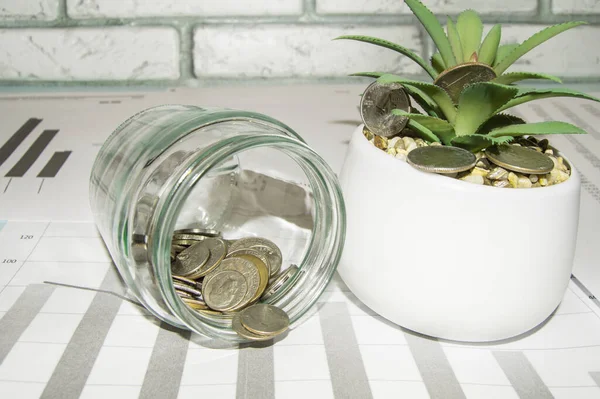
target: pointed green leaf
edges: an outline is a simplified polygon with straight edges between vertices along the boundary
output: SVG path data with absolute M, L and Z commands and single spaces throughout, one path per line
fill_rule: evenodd
M 451 45 L 446 35 L 442 26 L 432 12 L 418 0 L 405 0 L 405 2 L 419 20 L 434 42 L 442 57 L 447 68 L 453 66 L 457 63 L 452 51 Z
M 561 24 L 551 26 L 535 34 L 520 45 L 500 61 L 494 68 L 497 74 L 500 75 L 515 62 L 529 51 L 555 36 L 565 31 L 583 24 L 587 24 L 584 22 L 568 22 Z
M 483 30 L 483 25 L 481 20 L 476 12 L 472 10 L 465 10 L 458 16 L 457 23 L 457 28 L 463 51 L 463 62 L 468 62 L 471 58 L 473 54 L 479 50 L 481 42 Z
M 476 133 L 479 127 L 498 111 L 498 109 L 504 105 L 518 93 L 518 88 L 489 82 L 471 84 L 464 89 L 459 98 L 455 127 L 455 131 L 457 136 L 467 135 Z
M 519 90 L 517 96 L 508 102 L 497 111 L 500 112 L 518 105 L 529 102 L 546 98 L 565 97 L 570 97 L 590 100 L 600 102 L 600 99 L 590 95 L 569 89 L 563 88 L 537 89 L 524 89 Z
M 431 130 L 432 123 L 428 121 L 429 118 L 434 119 L 438 118 L 433 118 L 419 114 L 411 114 L 399 109 L 392 110 L 392 114 L 397 115 L 405 116 L 409 118 L 408 127 L 416 131 L 420 136 L 420 137 L 429 142 L 441 142 L 435 132 Z M 445 121 L 439 120 L 443 123 Z M 424 124 L 420 122 L 426 122 Z
M 479 134 L 485 134 L 493 130 L 498 128 L 515 124 L 524 124 L 527 122 L 519 117 L 507 114 L 498 114 L 493 116 L 489 119 L 482 125 L 480 127 L 477 132 Z
M 465 149 L 474 153 L 478 152 L 486 148 L 499 144 L 507 143 L 513 140 L 513 138 L 509 136 L 505 137 L 500 137 L 496 138 L 482 135 L 474 134 L 476 135 L 459 136 L 452 139 L 452 145 Z
M 533 135 L 558 134 L 586 134 L 586 131 L 574 125 L 564 122 L 550 121 L 548 122 L 543 122 L 511 125 L 495 129 L 486 136 L 489 137 L 512 136 Z
M 509 54 L 518 47 L 519 47 L 520 44 L 516 43 L 512 44 L 508 44 L 500 45 L 498 48 L 495 60 L 493 65 L 494 67 Z
M 431 98 L 441 111 L 447 120 L 451 123 L 453 123 L 456 117 L 456 109 L 449 95 L 441 88 L 433 84 L 405 79 L 399 76 L 390 74 L 381 76 L 378 81 L 382 83 L 388 83 L 397 82 L 402 84 L 409 89 L 415 88 L 421 91 Z
M 430 141 L 440 141 L 449 146 L 452 138 L 455 137 L 454 133 L 454 129 L 452 125 L 446 121 L 438 118 L 415 113 L 408 113 L 402 110 L 393 110 L 392 113 L 396 115 L 400 115 L 407 116 L 411 120 L 416 122 L 428 129 L 436 136 L 437 140 L 427 139 Z
M 386 74 L 385 72 L 360 72 L 356 73 L 353 73 L 348 76 L 365 77 L 378 78 Z
M 501 25 L 495 25 L 488 33 L 481 46 L 479 50 L 479 62 L 484 64 L 493 65 L 494 61 L 495 61 L 501 37 Z
M 418 64 L 434 79 L 437 77 L 438 73 L 421 57 L 412 51 L 404 47 L 388 41 L 381 39 L 373 37 L 365 36 L 348 35 L 335 38 L 334 40 L 344 39 L 357 41 L 372 44 L 389 49 L 393 50 L 402 54 L 406 56 Z
M 434 69 L 439 73 L 440 73 L 446 69 L 444 62 L 440 53 L 436 52 L 431 58 L 431 63 Z
M 447 34 L 456 60 L 463 60 L 463 51 L 461 42 L 456 26 L 450 17 L 448 17 L 447 22 Z
M 562 83 L 561 79 L 552 75 L 542 73 L 522 72 L 515 72 L 511 73 L 506 73 L 497 77 L 493 82 L 506 85 L 514 83 L 519 81 L 531 79 L 541 79 L 553 81 L 558 83 Z

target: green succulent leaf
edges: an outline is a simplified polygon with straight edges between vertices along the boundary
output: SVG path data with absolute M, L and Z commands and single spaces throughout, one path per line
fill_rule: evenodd
M 366 43 L 372 44 L 389 49 L 393 50 L 402 54 L 406 56 L 415 62 L 419 65 L 434 79 L 437 77 L 438 73 L 421 57 L 412 51 L 402 46 L 396 44 L 389 41 L 373 37 L 367 36 L 347 35 L 335 38 L 334 40 L 338 40 L 342 39 L 353 40 Z
M 495 129 L 488 133 L 487 137 L 515 136 L 532 135 L 559 134 L 586 134 L 586 131 L 574 125 L 565 122 L 551 121 L 543 122 L 524 124 L 519 124 L 511 125 Z
M 431 58 L 431 63 L 434 69 L 439 73 L 440 73 L 446 69 L 443 59 L 440 53 L 436 52 Z
M 463 51 L 460 37 L 458 32 L 456 26 L 450 17 L 448 17 L 447 22 L 447 35 L 451 45 L 456 60 L 463 60 Z
M 493 65 L 494 61 L 495 61 L 501 37 L 501 25 L 497 24 L 488 33 L 481 46 L 479 50 L 479 62 L 490 65 Z
M 477 132 L 479 134 L 485 134 L 495 129 L 515 124 L 524 124 L 527 122 L 519 117 L 508 114 L 497 114 L 488 119 L 484 124 L 480 126 Z
M 474 153 L 478 152 L 486 148 L 496 145 L 500 144 L 507 143 L 513 140 L 513 137 L 508 136 L 502 137 L 492 137 L 481 135 L 469 135 L 467 136 L 459 136 L 452 139 L 452 145 L 465 149 Z
M 546 98 L 565 97 L 570 97 L 590 100 L 593 101 L 600 102 L 600 99 L 590 95 L 569 89 L 563 88 L 535 89 L 528 89 L 524 88 L 519 90 L 517 95 L 498 110 L 500 112 L 518 105 L 529 102 Z
M 459 98 L 458 107 L 455 125 L 455 131 L 457 136 L 462 136 L 475 134 L 481 125 L 498 112 L 498 110 L 516 95 L 519 91 L 517 87 L 488 82 L 483 82 L 470 85 L 463 90 Z
M 410 121 L 413 121 L 429 129 L 436 137 L 435 139 L 431 138 L 427 138 L 428 141 L 433 141 L 442 142 L 447 145 L 450 145 L 451 139 L 456 136 L 454 134 L 454 129 L 452 125 L 446 121 L 438 118 L 415 113 L 408 113 L 402 110 L 397 109 L 392 111 L 393 114 L 400 115 L 408 117 Z
M 519 81 L 531 79 L 537 79 L 548 80 L 553 81 L 558 83 L 562 83 L 561 79 L 555 76 L 547 74 L 542 73 L 522 72 L 514 72 L 512 73 L 506 73 L 500 76 L 493 80 L 493 82 L 507 85 L 512 84 Z
M 534 48 L 557 35 L 565 31 L 586 23 L 587 22 L 576 21 L 574 22 L 569 22 L 551 26 L 535 34 L 525 41 L 506 56 L 494 67 L 497 75 L 500 75 L 521 57 Z
M 403 84 L 408 90 L 415 89 L 419 90 L 432 100 L 433 103 L 437 105 L 443 115 L 450 123 L 454 123 L 457 111 L 450 96 L 441 88 L 433 84 L 405 79 L 399 76 L 390 74 L 382 75 L 378 80 L 381 83 L 388 83 L 397 82 Z
M 356 72 L 358 73 L 353 73 L 348 76 L 365 77 L 378 78 L 386 74 L 385 72 Z
M 494 67 L 509 54 L 521 45 L 517 43 L 512 43 L 514 44 L 509 44 L 499 45 L 494 63 L 493 65 Z
M 449 67 L 456 65 L 456 60 L 452 51 L 451 45 L 446 35 L 442 26 L 432 12 L 418 0 L 405 0 L 405 2 L 419 20 L 434 42 L 442 57 L 446 66 Z
M 483 30 L 483 25 L 481 19 L 475 11 L 471 10 L 465 10 L 458 16 L 456 25 L 462 46 L 463 62 L 468 62 L 471 58 L 473 54 L 479 50 L 481 42 Z

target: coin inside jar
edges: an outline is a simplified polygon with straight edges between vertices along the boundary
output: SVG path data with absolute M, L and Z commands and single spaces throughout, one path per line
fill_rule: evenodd
M 273 276 L 278 273 L 281 268 L 283 255 L 277 245 L 271 241 L 260 237 L 247 237 L 238 240 L 231 244 L 228 251 L 229 254 L 241 249 L 252 249 L 264 253 L 268 260 L 269 272 L 270 276 Z
M 203 265 L 196 269 L 197 270 L 194 274 L 185 276 L 193 279 L 198 278 L 204 276 L 209 273 L 218 266 L 223 259 L 224 259 L 227 252 L 227 246 L 223 240 L 218 238 L 206 238 L 208 239 L 199 242 L 194 246 L 205 246 L 209 251 L 210 255 L 207 261 Z
M 273 279 L 269 284 L 262 296 L 260 300 L 266 301 L 281 289 L 290 278 L 294 276 L 299 269 L 297 265 L 292 265 L 285 270 L 281 272 L 276 276 Z
M 241 274 L 244 278 L 246 282 L 246 290 L 241 301 L 227 309 L 227 311 L 234 311 L 248 305 L 250 303 L 254 300 L 254 298 L 260 295 L 259 290 L 261 286 L 261 280 L 259 270 L 252 261 L 236 257 L 232 258 L 224 259 L 218 267 L 210 274 L 205 277 L 205 285 L 208 287 L 212 279 L 218 277 L 222 271 L 235 271 Z
M 242 274 L 233 270 L 225 270 L 217 273 L 206 282 L 204 283 L 202 292 L 204 300 L 211 309 L 221 311 L 228 311 L 234 308 L 243 301 L 248 289 L 248 285 L 246 280 Z
M 547 155 L 525 147 L 505 144 L 485 149 L 485 153 L 490 162 L 496 165 L 512 171 L 527 174 L 545 174 L 551 172 L 554 167 L 554 163 Z
M 425 172 L 448 174 L 460 172 L 468 170 L 475 166 L 477 160 L 474 154 L 462 148 L 447 146 L 428 146 L 417 148 L 408 153 L 407 162 L 415 168 Z
M 367 87 L 362 96 L 359 108 L 363 122 L 370 132 L 383 137 L 391 137 L 401 132 L 406 126 L 408 122 L 408 117 L 392 114 L 392 109 L 400 109 L 409 112 L 410 108 L 410 100 L 403 86 L 399 83 L 395 83 L 383 84 L 376 81 Z
M 179 253 L 175 257 L 175 261 L 171 268 L 172 274 L 187 277 L 195 275 L 198 271 L 210 258 L 210 252 L 208 248 L 200 242 L 197 244 L 193 245 Z
M 446 70 L 439 75 L 433 83 L 446 91 L 454 102 L 457 105 L 461 93 L 467 85 L 483 82 L 487 82 L 496 78 L 497 76 L 493 68 L 486 64 L 475 62 L 470 62 L 466 63 L 460 64 Z

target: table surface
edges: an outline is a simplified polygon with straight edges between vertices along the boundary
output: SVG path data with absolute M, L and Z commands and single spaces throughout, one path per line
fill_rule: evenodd
M 291 126 L 338 172 L 342 166 L 347 142 L 359 119 L 356 107 L 364 85 L 294 85 L 278 86 L 120 91 L 0 92 L 0 114 L 3 118 L 0 145 L 26 124 L 34 132 L 0 166 L 0 320 L 0 398 L 201 398 L 307 398 L 387 398 L 392 397 L 433 398 L 600 398 L 600 303 L 593 294 L 600 295 L 599 240 L 600 214 L 600 104 L 575 100 L 547 100 L 519 107 L 517 112 L 531 121 L 554 119 L 575 123 L 590 132 L 585 136 L 553 137 L 553 143 L 567 154 L 582 175 L 581 217 L 574 273 L 562 303 L 553 315 L 536 330 L 517 338 L 491 344 L 464 344 L 421 337 L 387 321 L 360 303 L 337 275 L 321 297 L 313 315 L 284 338 L 270 345 L 223 349 L 196 335 L 170 328 L 124 296 L 126 292 L 95 228 L 88 204 L 88 181 L 92 162 L 104 140 L 120 122 L 140 110 L 159 104 L 176 103 L 229 107 L 265 113 Z M 53 129 L 58 131 L 26 173 L 29 146 Z

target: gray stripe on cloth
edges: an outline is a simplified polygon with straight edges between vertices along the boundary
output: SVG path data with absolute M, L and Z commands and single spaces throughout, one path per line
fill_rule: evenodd
M 432 399 L 442 398 L 447 399 L 452 399 L 465 398 L 465 395 L 447 358 L 440 344 L 437 340 L 405 331 L 405 337 L 411 351 L 429 394 Z
M 236 394 L 236 399 L 255 399 L 253 398 L 268 399 L 275 398 L 274 377 L 274 359 L 273 340 L 262 342 L 258 342 L 251 344 L 240 344 L 238 354 L 238 368 Z
M 548 388 L 537 373 L 523 352 L 515 351 L 495 351 L 493 353 L 498 363 L 521 399 L 536 399 L 553 398 L 553 396 Z
M 38 313 L 54 290 L 53 286 L 34 284 L 28 286 L 20 296 L 15 303 L 0 320 L 0 365 L 12 349 L 18 339 Z
M 105 339 L 122 302 L 120 297 L 102 292 L 97 292 L 88 309 L 76 329 L 41 396 L 42 399 L 60 399 L 79 398 Z M 114 266 L 110 266 L 99 289 L 113 292 L 118 295 L 125 295 L 125 288 Z
M 154 398 L 169 399 L 173 399 L 177 398 L 188 349 L 191 331 L 183 330 L 165 323 L 162 323 L 152 352 L 139 397 L 139 399 L 149 399 Z
M 372 398 L 372 394 L 366 373 L 361 353 L 359 348 L 351 319 L 346 303 L 342 302 L 325 302 L 319 311 L 321 327 L 333 390 L 334 398 L 359 398 L 363 399 Z

